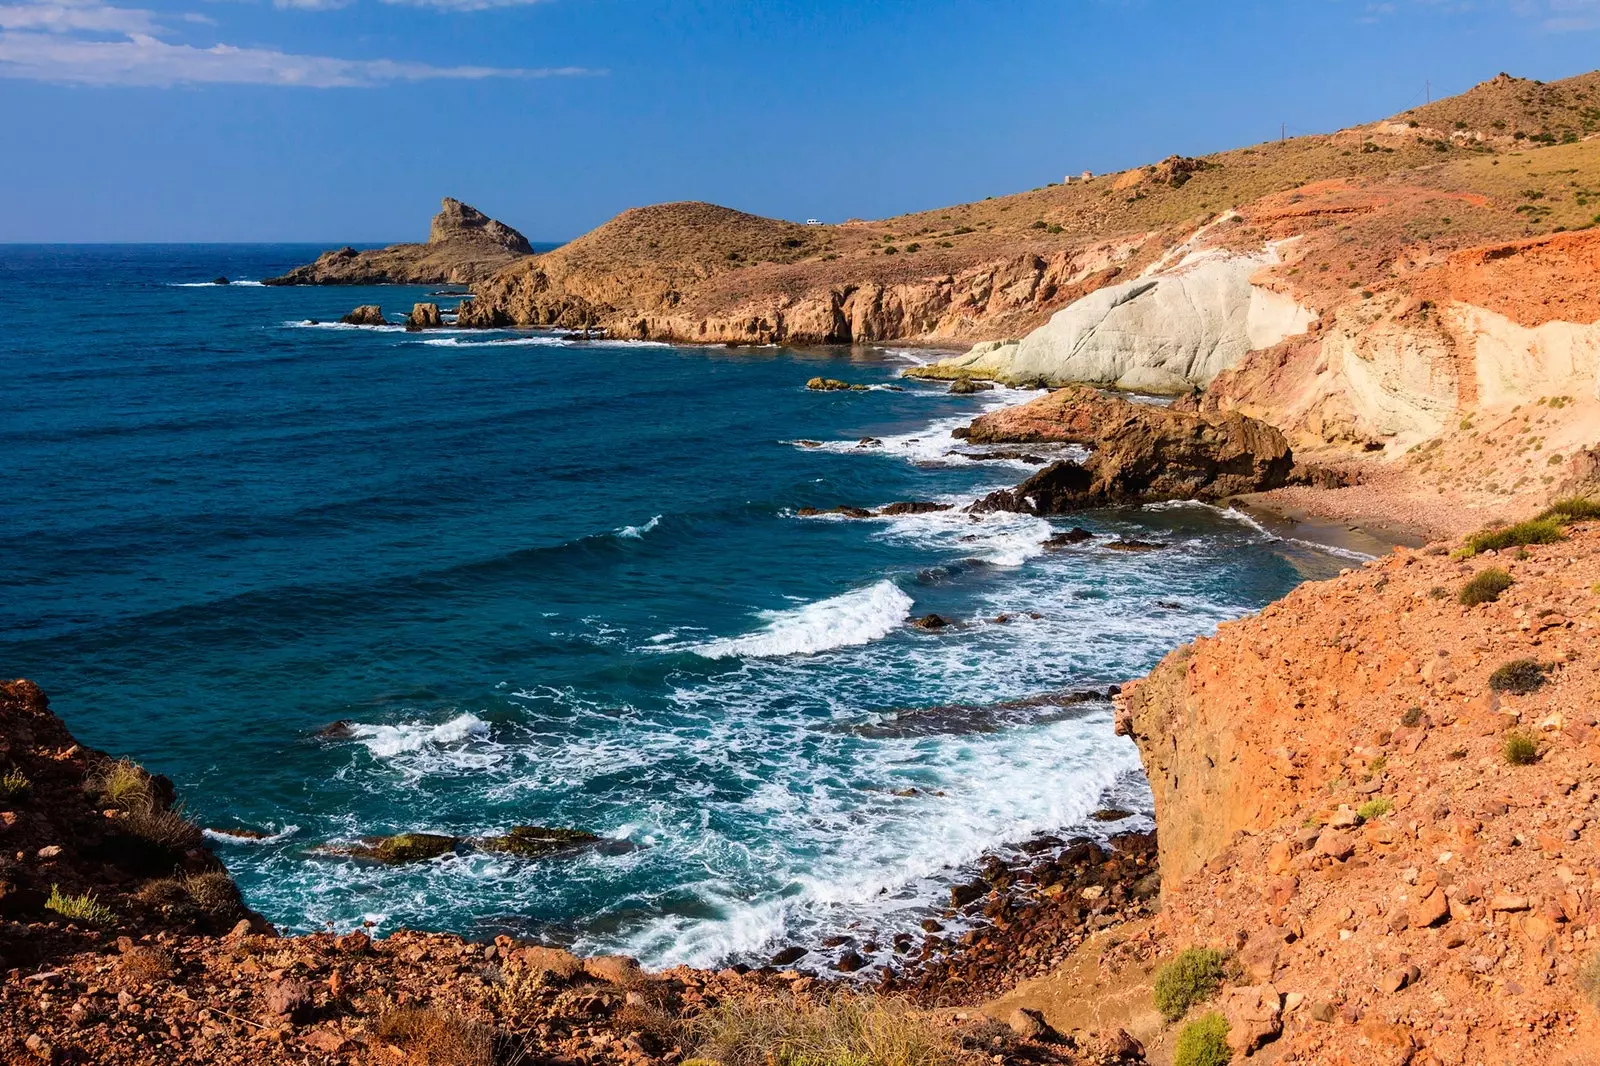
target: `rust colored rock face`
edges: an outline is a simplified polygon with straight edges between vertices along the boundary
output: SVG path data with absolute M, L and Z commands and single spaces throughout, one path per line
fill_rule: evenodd
M 1182 499 L 1215 500 L 1284 485 L 1293 466 L 1293 456 L 1282 434 L 1267 424 L 1238 414 L 1201 414 L 1130 402 L 1084 386 L 1058 390 L 1020 406 L 981 416 L 969 428 L 968 441 L 975 444 L 1069 444 L 1092 449 L 1086 462 L 1056 462 L 1013 489 L 996 493 L 979 504 L 979 509 L 1026 511 L 1039 514 L 1057 514 L 1088 507 Z

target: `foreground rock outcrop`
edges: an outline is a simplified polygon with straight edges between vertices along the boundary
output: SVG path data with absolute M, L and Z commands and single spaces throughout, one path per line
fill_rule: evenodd
M 432 222 L 428 242 L 420 244 L 399 244 L 376 250 L 359 251 L 349 246 L 323 253 L 314 262 L 265 281 L 269 285 L 472 284 L 517 260 L 532 255 L 532 247 L 521 233 L 462 202 L 446 197 Z
M 1210 501 L 1275 488 L 1286 483 L 1295 462 L 1284 436 L 1267 423 L 1236 414 L 1206 415 L 1124 400 L 1082 385 L 1052 392 L 1028 403 L 981 416 L 966 431 L 971 444 L 1041 444 L 1074 445 L 1091 449 L 1084 461 L 1061 460 L 1046 467 L 1014 489 L 997 491 L 975 505 L 976 510 L 1005 510 L 1047 515 L 1094 507 L 1189 499 Z

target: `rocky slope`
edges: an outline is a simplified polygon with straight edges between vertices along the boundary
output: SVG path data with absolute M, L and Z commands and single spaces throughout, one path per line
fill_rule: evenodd
M 432 220 L 428 242 L 420 244 L 399 244 L 376 250 L 361 251 L 348 247 L 325 252 L 314 261 L 264 283 L 270 285 L 470 284 L 484 279 L 500 269 L 533 253 L 527 239 L 516 230 L 459 201 L 445 197 L 440 212 Z

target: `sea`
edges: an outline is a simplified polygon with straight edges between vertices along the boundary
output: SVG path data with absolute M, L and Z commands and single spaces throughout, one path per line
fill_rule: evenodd
M 284 931 L 417 928 L 485 938 L 504 933 L 592 952 L 627 952 L 650 966 L 748 964 L 838 933 L 916 931 L 978 860 L 1042 835 L 1094 835 L 1153 824 L 1136 748 L 1114 734 L 1111 702 L 1067 696 L 1135 679 L 1177 645 L 1365 557 L 1361 545 L 1318 545 L 1233 511 L 1193 504 L 1090 511 L 1061 520 L 962 512 L 965 504 L 1038 468 L 1025 458 L 989 459 L 951 433 L 980 413 L 1033 395 L 1005 388 L 963 397 L 901 376 L 929 350 L 685 347 L 524 331 L 407 333 L 398 323 L 414 301 L 459 302 L 436 287 L 264 288 L 258 281 L 315 257 L 313 245 L 0 246 L 0 674 L 38 681 L 79 740 L 169 776 L 253 906 Z M 317 852 L 370 835 L 422 830 L 471 839 L 519 825 L 585 829 L 604 844 L 537 860 L 471 850 L 394 868 Z M 947 503 L 951 510 L 886 518 L 801 517 L 801 508 L 878 507 L 903 500 Z M 340 314 L 378 302 L 394 325 L 340 326 Z M 1048 538 L 1076 524 L 1095 539 L 1052 550 Z M 815 375 L 868 386 L 853 392 L 807 391 Z M 1118 537 L 1160 544 L 1146 553 L 1110 550 Z M 1109 825 L 1090 816 L 1109 807 L 1134 815 Z M 932 631 L 909 624 L 932 613 L 952 623 Z

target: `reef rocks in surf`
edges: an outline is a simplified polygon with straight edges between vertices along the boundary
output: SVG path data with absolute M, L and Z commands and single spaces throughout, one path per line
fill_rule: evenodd
M 431 860 L 449 854 L 480 851 L 526 858 L 541 858 L 570 853 L 605 843 L 604 839 L 587 831 L 539 826 L 515 826 L 505 834 L 478 838 L 419 832 L 408 832 L 387 836 L 366 836 L 353 843 L 326 844 L 313 849 L 311 854 L 323 857 L 349 858 L 385 865 L 403 865 Z
M 341 323 L 351 325 L 380 326 L 388 324 L 380 305 L 360 305 L 340 318 Z
M 980 416 L 968 428 L 965 438 L 972 444 L 1050 444 L 1083 446 L 1092 450 L 1087 461 L 1057 461 L 1013 489 L 996 491 L 972 506 L 973 512 L 1008 511 L 1041 515 L 1061 514 L 1091 507 L 1183 500 L 1214 501 L 1237 495 L 1280 487 L 1287 482 L 1295 462 L 1287 441 L 1275 427 L 1240 414 L 1202 414 L 1130 402 L 1086 386 L 1058 390 L 1020 406 Z
M 502 268 L 533 253 L 527 239 L 516 230 L 453 198 L 443 198 L 440 212 L 433 218 L 428 242 L 399 244 L 376 250 L 359 251 L 349 246 L 322 253 L 315 261 L 263 282 L 267 285 L 471 284 L 485 279 Z
M 821 509 L 810 507 L 799 508 L 795 513 L 799 517 L 817 517 L 836 516 L 854 518 L 890 517 L 936 513 L 953 509 L 953 505 L 922 501 L 902 501 L 887 505 L 875 511 L 865 508 L 843 505 L 828 509 Z
M 430 302 L 419 302 L 414 304 L 412 311 L 403 324 L 408 332 L 415 332 L 427 329 L 434 329 L 441 328 L 443 324 L 438 304 Z

